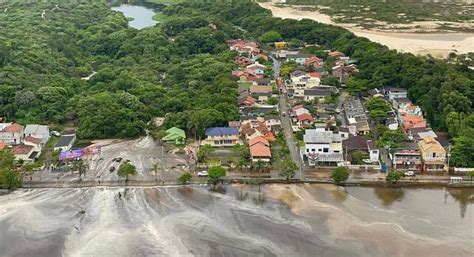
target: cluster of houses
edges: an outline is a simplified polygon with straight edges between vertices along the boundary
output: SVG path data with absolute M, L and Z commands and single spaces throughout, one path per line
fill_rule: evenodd
M 271 69 L 257 60 L 269 61 L 269 57 L 260 50 L 256 42 L 237 39 L 227 41 L 230 50 L 238 51 L 238 55 L 235 60 L 238 67 L 232 71 L 232 75 L 237 78 L 239 96 L 237 102 L 239 109 L 240 119 L 235 121 L 230 121 L 227 127 L 217 127 L 205 129 L 205 138 L 200 145 L 206 144 L 215 147 L 227 147 L 239 144 L 245 145 L 249 147 L 250 157 L 253 162 L 263 161 L 264 162 L 270 162 L 272 157 L 270 143 L 276 139 L 276 135 L 281 128 L 281 123 L 279 115 L 277 82 L 272 76 Z
M 25 126 L 15 123 L 0 123 L 0 151 L 8 149 L 14 156 L 16 161 L 33 162 L 38 158 L 47 142 L 49 141 L 51 134 L 48 126 L 36 124 L 30 124 Z M 54 151 L 66 151 L 70 150 L 76 139 L 75 133 L 64 133 L 54 147 Z
M 407 97 L 407 90 L 402 88 L 390 87 L 385 87 L 381 90 L 376 89 L 369 91 L 369 97 L 383 97 L 391 106 L 393 110 L 389 123 L 394 124 L 396 122 L 401 130 L 406 136 L 407 140 L 400 145 L 397 149 L 393 149 L 389 154 L 394 169 L 403 171 L 426 172 L 441 172 L 447 170 L 447 150 L 449 147 L 449 142 L 445 134 L 441 133 L 435 133 L 429 126 L 423 115 L 422 109 L 418 106 L 413 104 Z

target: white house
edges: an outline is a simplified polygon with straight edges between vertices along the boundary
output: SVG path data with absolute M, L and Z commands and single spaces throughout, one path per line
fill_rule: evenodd
M 255 73 L 255 74 L 259 75 L 263 75 L 265 72 L 266 66 L 261 64 L 258 61 L 256 62 L 255 63 L 248 66 L 246 68 L 254 71 Z
M 0 142 L 4 143 L 8 145 L 17 145 L 21 143 L 23 138 L 23 133 L 24 129 L 21 125 L 14 123 L 0 123 Z
M 59 140 L 54 147 L 54 151 L 60 150 L 62 152 L 67 151 L 71 149 L 76 139 L 76 135 L 74 134 L 70 134 L 66 135 L 62 135 Z
M 376 147 L 375 142 L 375 141 L 370 140 L 366 142 L 368 143 L 367 144 L 369 153 L 369 157 L 371 162 L 374 163 L 379 161 L 380 152 L 378 148 Z
M 47 142 L 50 138 L 50 132 L 48 127 L 44 125 L 32 124 L 26 126 L 23 133 L 24 138 L 25 137 L 31 137 L 41 139 L 42 146 L 43 145 L 47 143 Z
M 340 135 L 336 134 L 331 131 L 327 131 L 323 128 L 318 128 L 316 129 L 309 129 L 305 130 L 304 141 L 305 145 L 303 151 L 303 158 L 308 160 L 309 165 L 323 164 L 324 165 L 336 165 L 344 161 L 343 158 L 343 154 L 342 139 Z
M 402 88 L 392 87 L 384 87 L 383 89 L 385 97 L 390 100 L 392 100 L 402 98 L 407 98 L 407 90 Z
M 17 160 L 21 160 L 26 162 L 30 162 L 35 160 L 39 155 L 39 151 L 35 151 L 34 147 L 29 145 L 21 144 L 20 145 L 16 145 L 12 147 L 11 152 L 14 156 L 16 161 Z

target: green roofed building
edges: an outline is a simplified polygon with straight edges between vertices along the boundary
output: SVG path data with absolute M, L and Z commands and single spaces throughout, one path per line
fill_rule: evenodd
M 186 137 L 185 132 L 185 131 L 176 127 L 169 128 L 171 129 L 166 130 L 167 135 L 161 139 L 164 141 L 168 141 L 166 142 L 174 141 L 175 144 L 185 144 Z

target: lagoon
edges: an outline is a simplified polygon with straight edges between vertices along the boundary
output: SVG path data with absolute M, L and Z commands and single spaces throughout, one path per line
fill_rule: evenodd
M 133 18 L 133 20 L 129 21 L 129 26 L 136 29 L 142 29 L 153 26 L 159 23 L 159 21 L 153 20 L 153 16 L 157 13 L 153 9 L 142 6 L 134 5 L 122 4 L 122 5 L 111 8 L 112 10 L 122 12 L 125 17 Z

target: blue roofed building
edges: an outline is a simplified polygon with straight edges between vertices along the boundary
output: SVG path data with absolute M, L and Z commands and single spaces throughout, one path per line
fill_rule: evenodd
M 206 139 L 202 141 L 202 145 L 208 144 L 215 147 L 228 146 L 232 146 L 241 143 L 239 137 L 239 129 L 237 128 L 223 127 L 215 127 L 211 128 L 207 128 L 205 132 Z

